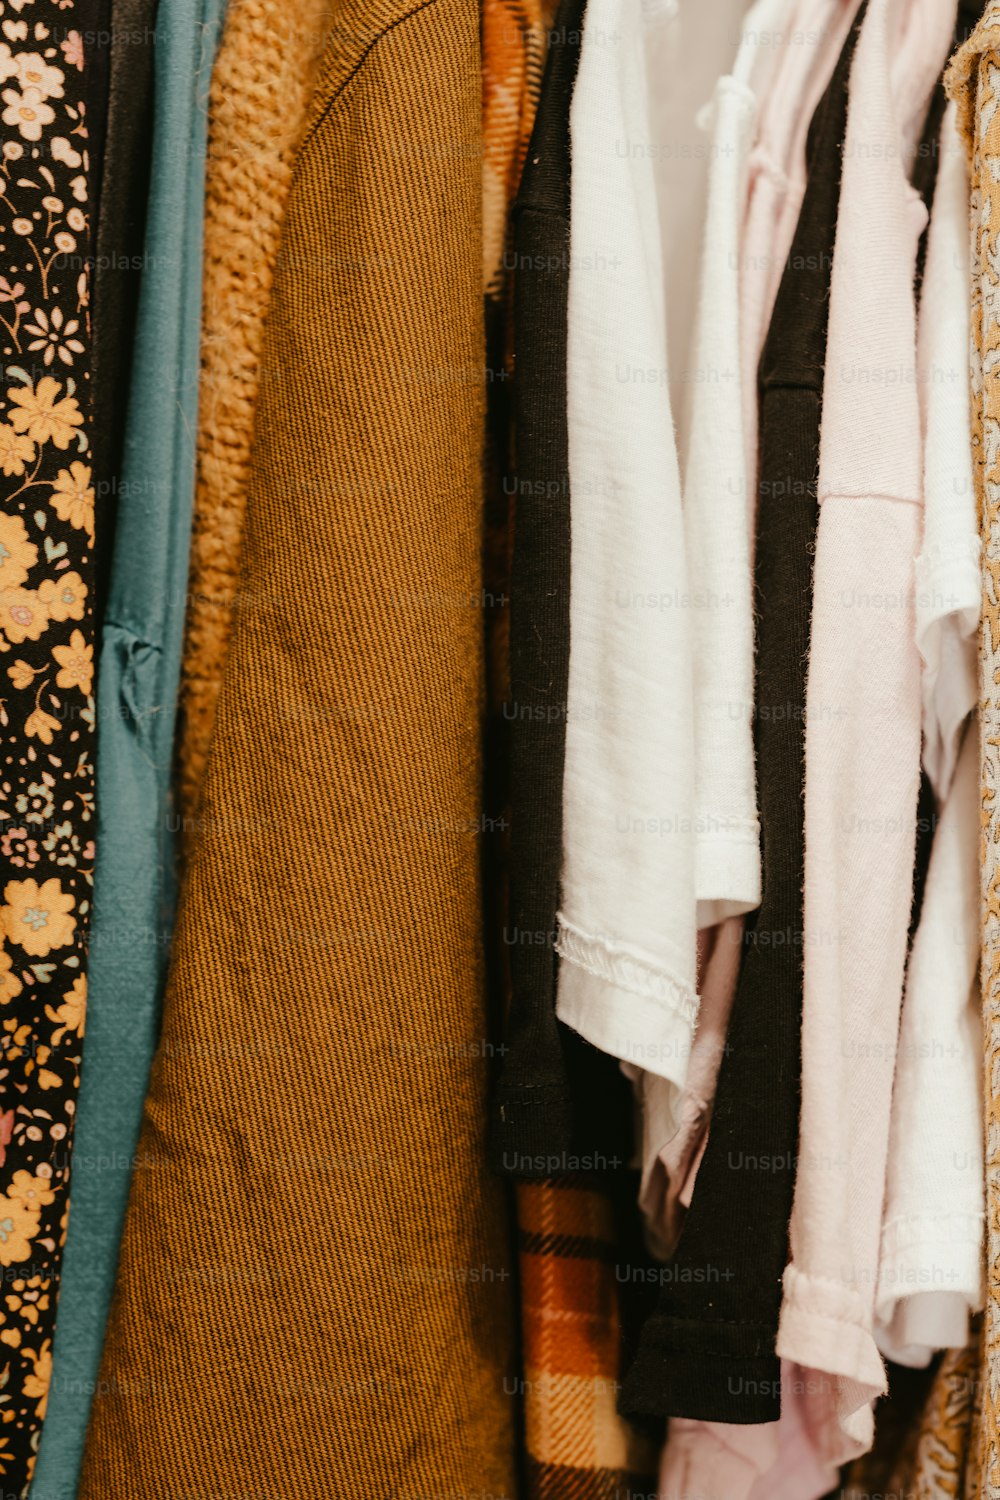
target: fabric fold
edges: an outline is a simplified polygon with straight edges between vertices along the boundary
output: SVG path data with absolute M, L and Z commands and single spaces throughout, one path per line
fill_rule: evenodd
M 664 270 L 649 104 L 645 26 L 656 24 L 656 7 L 639 8 L 622 0 L 590 0 L 572 108 L 571 266 L 569 287 L 568 412 L 571 519 L 570 645 L 563 803 L 563 844 L 557 1015 L 593 1045 L 669 1080 L 678 1094 L 683 1085 L 697 1010 L 693 837 L 689 819 L 693 796 L 693 708 L 686 569 L 678 465 L 668 392 Z
M 803 1018 L 801 1138 L 778 1345 L 782 1357 L 837 1377 L 816 1428 L 820 1454 L 840 1463 L 871 1446 L 873 1401 L 886 1387 L 873 1325 L 893 1077 L 912 895 L 921 745 L 920 681 L 913 598 L 923 496 L 921 425 L 917 392 L 914 270 L 928 211 L 906 176 L 932 90 L 950 44 L 956 7 L 871 0 L 852 69 L 840 208 L 832 271 L 819 482 L 819 516 L 806 705 L 805 985 Z M 875 860 L 881 873 L 877 886 L 868 877 Z
M 812 562 L 817 516 L 815 489 L 820 437 L 820 391 L 830 258 L 837 217 L 840 150 L 846 122 L 848 73 L 857 33 L 856 20 L 808 129 L 807 187 L 760 363 L 761 461 L 755 563 L 757 618 L 757 709 L 755 735 L 760 781 L 764 885 L 762 906 L 747 918 L 740 973 L 721 1060 L 710 1128 L 688 1211 L 660 1298 L 622 1392 L 624 1409 L 720 1423 L 775 1423 L 780 1413 L 780 1369 L 775 1347 L 797 1152 L 803 947 L 802 912 L 805 663 L 809 637 Z
M 516 1492 L 513 1266 L 503 1192 L 486 1169 L 487 1064 L 495 1043 L 486 1013 L 480 849 L 483 646 L 481 523 L 484 374 L 480 16 L 474 0 L 349 2 L 330 31 L 291 184 L 267 318 L 261 366 L 282 375 L 259 389 L 237 618 L 228 653 L 138 1149 L 149 1168 L 134 1173 L 114 1301 L 86 1447 L 78 1500 L 145 1494 L 278 1492 L 287 1500 L 358 1494 Z
M 122 492 L 99 670 L 98 800 L 99 818 L 87 1065 L 83 1073 L 77 1117 L 75 1190 L 67 1244 L 65 1317 L 60 1322 L 50 1403 L 54 1421 L 36 1479 L 36 1500 L 66 1500 L 75 1496 L 91 1400 L 97 1385 L 103 1337 L 115 1280 L 120 1238 L 156 1035 L 172 927 L 175 845 L 170 786 L 189 546 L 198 386 L 199 276 L 201 249 L 207 94 L 222 8 L 216 0 L 162 7 L 154 45 L 157 92 L 152 171 L 155 183 L 146 222 L 147 270 L 140 295 L 123 463 Z

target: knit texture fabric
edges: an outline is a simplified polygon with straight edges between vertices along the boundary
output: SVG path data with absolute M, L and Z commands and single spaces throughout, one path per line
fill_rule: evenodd
M 263 347 L 263 368 L 281 373 L 262 387 L 246 516 L 240 607 L 228 656 L 144 1124 L 113 1309 L 82 1476 L 80 1498 L 278 1492 L 284 1497 L 514 1492 L 511 1278 L 501 1194 L 484 1171 L 485 1036 L 477 842 L 483 669 L 479 506 L 483 417 L 479 8 L 468 0 L 351 1 L 329 37 L 289 197 Z
M 780 1370 L 774 1350 L 795 1169 L 799 1095 L 799 1030 L 802 994 L 802 908 L 805 667 L 808 647 L 827 298 L 840 183 L 840 150 L 847 119 L 847 81 L 863 8 L 855 21 L 809 130 L 808 182 L 785 276 L 780 285 L 760 367 L 761 457 L 755 572 L 757 604 L 757 696 L 756 739 L 763 838 L 764 900 L 747 922 L 745 953 L 720 1072 L 712 1123 L 692 1202 L 656 1316 L 645 1330 L 640 1358 L 627 1377 L 624 1408 L 719 1422 L 753 1423 L 777 1420 L 780 1412 Z
M 262 366 L 265 319 L 295 156 L 315 82 L 331 0 L 231 0 L 211 84 L 204 234 L 202 338 L 197 468 L 186 630 L 182 668 L 178 754 L 179 807 L 184 847 L 190 847 L 221 680 L 235 615 L 245 501 L 250 478 L 253 423 L 260 382 L 281 375 Z
M 988 4 L 977 28 L 949 66 L 945 84 L 956 104 L 971 163 L 972 303 L 971 349 L 972 437 L 981 544 L 982 612 L 979 650 L 981 821 L 981 952 L 980 975 L 984 1044 L 984 1121 L 986 1185 L 986 1293 L 980 1376 L 983 1403 L 976 1436 L 978 1500 L 996 1500 L 1000 1495 L 1000 1145 L 1000 374 L 996 365 L 1000 341 L 1000 317 L 996 302 L 996 260 L 1000 231 L 1000 112 L 995 108 L 1000 87 L 1000 4 Z

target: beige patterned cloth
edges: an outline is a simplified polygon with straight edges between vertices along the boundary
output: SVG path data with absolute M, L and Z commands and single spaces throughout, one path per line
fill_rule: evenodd
M 977 1493 L 978 1459 L 976 1444 L 970 1440 L 976 1424 L 976 1396 L 980 1346 L 978 1342 L 966 1348 L 945 1351 L 930 1388 L 912 1441 L 907 1443 L 900 1461 L 886 1486 L 886 1493 L 904 1496 L 909 1500 L 972 1500 Z
M 1000 3 L 990 0 L 975 31 L 953 58 L 946 76 L 946 88 L 956 103 L 971 162 L 972 304 L 971 362 L 973 403 L 973 447 L 982 543 L 982 623 L 980 641 L 980 707 L 982 803 L 981 854 L 983 911 L 981 976 L 985 1051 L 984 1074 L 987 1280 L 980 1376 L 981 1413 L 974 1423 L 976 1439 L 967 1499 L 1000 1500 L 1000 795 L 1000 449 L 1000 39 Z

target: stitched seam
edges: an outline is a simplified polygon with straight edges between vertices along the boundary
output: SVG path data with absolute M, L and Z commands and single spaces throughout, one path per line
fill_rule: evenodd
M 306 132 L 299 147 L 301 153 L 325 120 L 333 106 L 364 65 L 373 49 L 392 31 L 415 15 L 435 4 L 439 0 L 425 0 L 410 11 L 390 23 L 374 37 L 364 50 L 350 71 L 323 107 L 322 111 Z
M 823 1312 L 810 1308 L 795 1307 L 792 1303 L 793 1312 L 805 1317 L 811 1322 L 817 1322 L 830 1325 L 836 1328 L 845 1328 L 855 1330 L 864 1335 L 866 1339 L 871 1340 L 871 1335 L 863 1315 L 855 1317 L 845 1314 Z
M 568 962 L 609 984 L 644 999 L 650 1000 L 674 1012 L 693 1025 L 699 1012 L 697 998 L 689 988 L 681 984 L 669 975 L 630 955 L 612 952 L 598 940 L 587 936 L 566 923 L 560 914 L 556 952 Z
M 829 500 L 862 501 L 873 500 L 913 505 L 923 509 L 923 501 L 919 498 L 897 494 L 873 491 L 857 492 L 848 492 L 837 490 L 830 490 L 818 495 L 819 502 L 824 503 Z
M 903 1215 L 888 1221 L 883 1228 L 883 1243 L 890 1239 L 897 1240 L 904 1231 L 911 1235 L 927 1235 L 950 1225 L 949 1239 L 959 1239 L 969 1233 L 977 1237 L 985 1221 L 985 1212 L 971 1213 L 950 1212 L 933 1215 Z
M 724 96 L 735 101 L 744 112 L 746 120 L 753 120 L 758 110 L 758 99 L 753 89 L 740 79 L 727 75 L 719 79 L 715 98 L 709 103 L 714 104 L 716 99 L 720 99 Z

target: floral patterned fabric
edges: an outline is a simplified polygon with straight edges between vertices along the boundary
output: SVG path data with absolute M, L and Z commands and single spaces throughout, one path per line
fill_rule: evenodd
M 969 1459 L 975 1445 L 970 1445 L 970 1436 L 976 1417 L 976 1380 L 979 1354 L 978 1343 L 965 1348 L 946 1350 L 938 1367 L 921 1416 L 912 1450 L 889 1481 L 887 1490 L 919 1500 L 972 1500 L 976 1493 L 975 1463 L 970 1469 Z
M 981 1413 L 976 1424 L 976 1481 L 966 1492 L 983 1500 L 1000 1500 L 1000 108 L 1000 3 L 988 3 L 976 30 L 951 61 L 946 77 L 947 92 L 955 99 L 971 162 L 972 302 L 971 350 L 974 463 L 982 545 L 982 609 L 980 647 L 981 847 L 982 898 L 981 977 L 985 1053 L 984 1082 L 986 1193 L 986 1295 L 981 1363 Z
M 93 860 L 94 653 L 91 603 L 94 503 L 89 445 L 88 299 L 91 222 L 83 43 L 86 20 L 72 0 L 0 0 L 0 347 L 4 356 L 0 381 L 0 859 L 0 1081 L 0 1472 L 4 1494 L 22 1494 L 30 1480 L 47 1401 L 60 1260 L 66 1229 L 74 1100 L 79 1078 L 86 1000 L 86 961 Z

